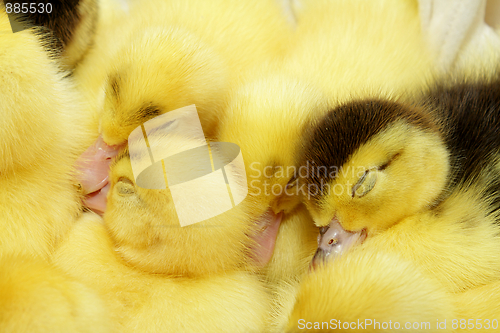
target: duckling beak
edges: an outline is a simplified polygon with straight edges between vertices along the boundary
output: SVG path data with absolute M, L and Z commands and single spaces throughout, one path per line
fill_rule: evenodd
M 251 237 L 255 243 L 251 248 L 250 256 L 253 260 L 255 265 L 260 268 L 264 267 L 270 260 L 273 254 L 274 249 L 278 232 L 282 219 L 283 213 L 276 214 L 269 208 L 262 216 L 260 216 L 256 222 L 256 231 Z
M 314 269 L 319 265 L 335 259 L 345 253 L 351 248 L 362 243 L 367 238 L 366 228 L 358 232 L 351 232 L 344 229 L 335 217 L 328 226 L 322 227 L 320 229 L 320 235 L 318 235 L 318 248 L 311 263 L 311 268 Z
M 102 136 L 99 136 L 95 143 L 92 145 L 78 158 L 76 166 L 78 171 L 78 179 L 81 186 L 81 192 L 86 196 L 84 200 L 84 205 L 98 213 L 104 213 L 106 206 L 106 197 L 109 190 L 109 170 L 112 160 L 125 145 L 109 146 L 103 141 Z

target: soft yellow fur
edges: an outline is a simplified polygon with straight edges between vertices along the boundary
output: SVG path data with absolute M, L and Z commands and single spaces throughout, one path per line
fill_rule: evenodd
M 42 49 L 40 42 L 31 29 L 12 34 L 6 13 L 1 8 L 0 15 L 0 62 L 0 81 L 2 88 L 0 94 L 0 135 L 1 139 L 0 144 L 0 181 L 2 190 L 0 194 L 2 230 L 0 237 L 2 252 L 21 251 L 45 257 L 52 251 L 58 239 L 69 230 L 71 218 L 75 217 L 78 210 L 78 195 L 73 183 L 74 173 L 72 166 L 78 154 L 82 152 L 89 143 L 85 136 L 88 123 L 83 115 L 85 111 L 69 80 L 63 78 L 64 74 L 49 54 Z
M 223 102 L 229 89 L 270 58 L 281 56 L 289 42 L 291 30 L 279 11 L 279 6 L 271 0 L 263 0 L 248 2 L 218 0 L 209 2 L 196 0 L 184 1 L 152 1 L 131 3 L 130 16 L 124 15 L 124 20 L 117 19 L 114 27 L 107 26 L 105 37 L 99 38 L 94 49 L 74 74 L 90 96 L 102 118 L 100 122 L 100 130 L 106 143 L 115 144 L 126 141 L 130 132 L 149 118 L 133 118 L 141 107 L 150 105 L 158 107 L 162 113 L 193 103 L 197 106 L 206 135 L 211 137 L 216 129 L 218 116 L 223 110 Z M 110 93 L 110 78 L 117 78 L 121 93 L 118 97 Z
M 220 141 L 234 142 L 239 145 L 245 161 L 249 191 L 246 201 L 249 205 L 247 209 L 250 216 L 258 216 L 271 207 L 276 213 L 284 210 L 284 215 L 277 239 L 273 256 L 264 273 L 270 283 L 279 284 L 284 279 L 295 278 L 305 271 L 316 246 L 315 228 L 310 224 L 312 220 L 302 205 L 298 206 L 297 198 L 301 196 L 298 188 L 286 188 L 287 184 L 297 173 L 297 152 L 300 148 L 304 129 L 314 115 L 326 109 L 325 97 L 312 86 L 299 81 L 292 76 L 277 73 L 271 68 L 266 75 L 247 84 L 233 92 L 227 114 L 221 120 L 221 129 L 217 137 Z
M 148 274 L 127 265 L 113 249 L 114 244 L 103 224 L 101 217 L 88 213 L 82 217 L 58 252 L 56 261 L 59 266 L 73 276 L 83 281 L 97 290 L 110 308 L 112 317 L 119 325 L 121 332 L 264 332 L 264 319 L 268 310 L 268 296 L 262 283 L 253 275 L 243 271 L 226 272 L 195 278 L 186 278 L 157 274 Z M 163 260 L 167 261 L 175 258 L 166 256 Z M 191 252 L 192 257 L 198 254 Z
M 355 332 L 382 332 L 399 331 L 395 329 L 377 329 L 373 326 L 364 326 L 358 329 L 357 321 L 364 322 L 368 319 L 389 323 L 399 322 L 403 329 L 406 322 L 430 322 L 432 329 L 424 331 L 436 332 L 436 319 L 442 320 L 453 317 L 454 312 L 450 296 L 445 293 L 439 284 L 423 275 L 412 263 L 397 256 L 379 252 L 374 252 L 367 248 L 365 251 L 358 249 L 325 266 L 321 266 L 309 274 L 302 280 L 295 297 L 296 302 L 286 325 L 286 332 L 299 332 L 304 330 L 298 329 L 308 322 L 312 323 L 307 327 L 314 328 L 315 321 L 319 323 L 319 329 L 308 329 L 307 332 L 324 332 L 333 331 L 325 326 L 321 330 L 321 323 L 326 322 L 339 325 L 339 321 L 344 322 L 355 322 L 356 326 L 349 330 Z M 423 332 L 422 328 L 407 331 L 416 332 Z M 448 329 L 441 331 L 452 332 L 448 324 Z
M 89 125 L 84 115 L 85 110 L 69 79 L 63 78 L 66 73 L 61 70 L 53 55 L 45 51 L 35 29 L 26 30 L 13 34 L 8 19 L 2 4 L 0 8 L 0 110 L 0 204 L 0 298 L 0 332 L 111 332 L 104 305 L 93 291 L 54 267 L 51 262 L 52 253 L 61 240 L 69 231 L 80 209 L 78 193 L 74 184 L 75 173 L 73 166 L 77 157 L 90 142 L 87 138 Z
M 28 332 L 52 333 L 83 332 L 94 333 L 115 332 L 115 324 L 110 319 L 109 313 L 110 309 L 95 291 L 81 283 L 81 279 L 69 276 L 46 260 L 27 255 L 7 255 L 0 260 L 0 330 L 7 333 Z
M 189 226 L 181 227 L 178 220 L 170 190 L 151 190 L 138 187 L 135 183 L 128 157 L 123 157 L 112 168 L 110 178 L 112 186 L 108 198 L 108 206 L 104 219 L 118 252 L 127 262 L 148 272 L 187 276 L 203 276 L 225 271 L 240 269 L 246 265 L 246 249 L 250 243 L 248 235 L 252 229 L 247 216 L 240 206 L 215 217 Z
M 333 107 L 354 97 L 379 96 L 398 96 L 413 88 L 422 86 L 433 72 L 431 56 L 421 35 L 417 0 L 379 0 L 375 1 L 343 0 L 318 0 L 306 1 L 297 19 L 298 23 L 293 45 L 287 57 L 286 67 L 293 72 L 315 82 L 325 93 Z
M 460 318 L 469 319 L 482 319 L 481 323 L 483 328 L 487 328 L 488 320 L 490 324 L 489 330 L 493 329 L 496 326 L 491 326 L 493 319 L 497 319 L 497 324 L 500 319 L 500 310 L 498 306 L 500 303 L 500 281 L 496 281 L 496 282 L 481 286 L 456 295 L 456 303 L 460 309 L 459 314 Z M 470 328 L 456 331 L 470 331 Z M 478 328 L 476 320 L 474 320 L 475 327 Z
M 130 21 L 131 14 L 130 7 L 131 0 L 96 0 L 98 9 L 94 18 L 91 43 L 80 59 L 74 63 L 73 76 L 81 94 L 89 106 L 89 111 L 87 115 L 91 121 L 94 132 L 94 136 L 97 137 L 99 124 L 99 113 L 102 108 L 104 97 L 104 88 L 103 84 L 106 79 L 110 55 L 117 51 L 117 48 L 121 46 L 121 38 L 118 31 L 115 31 L 120 25 Z M 75 41 L 77 45 L 89 37 L 77 35 Z M 66 53 L 70 58 L 65 62 L 71 62 L 71 57 L 72 49 L 70 44 L 66 49 Z
M 441 322 L 446 318 L 448 330 L 453 319 L 498 319 L 499 310 L 498 306 L 499 270 L 498 253 L 500 246 L 498 226 L 494 225 L 492 217 L 484 218 L 485 202 L 475 198 L 474 193 L 451 196 L 437 214 L 429 212 L 414 215 L 403 220 L 393 227 L 384 232 L 369 238 L 358 248 L 311 274 L 301 281 L 298 301 L 294 307 L 294 314 L 289 320 L 289 325 L 296 325 L 298 318 L 303 318 L 309 321 L 327 321 L 332 318 L 356 321 L 357 318 L 374 318 L 378 316 L 395 321 L 401 316 L 406 316 L 414 313 L 420 319 L 428 321 L 424 311 L 435 306 L 435 297 L 443 297 L 444 301 L 429 313 L 435 314 L 432 328 L 437 318 Z M 389 276 L 385 276 L 386 272 L 379 269 L 379 259 L 388 256 L 390 260 Z M 360 281 L 367 271 L 375 275 L 369 290 L 363 291 L 366 281 Z M 350 260 L 368 260 L 365 264 L 359 266 L 355 272 L 348 269 Z M 434 287 L 420 299 L 424 304 L 419 304 L 420 292 L 429 284 Z M 409 264 L 413 272 L 400 273 Z M 385 288 L 375 286 L 388 280 L 389 284 Z M 297 296 L 287 295 L 289 302 Z M 390 296 L 402 297 L 400 302 Z M 375 304 L 375 315 L 370 311 Z M 282 301 L 285 309 L 288 301 Z M 411 287 L 416 282 L 419 287 Z M 300 303 L 300 294 L 304 300 Z M 399 272 L 393 276 L 394 270 Z
M 437 211 L 425 211 L 403 219 L 398 224 L 377 236 L 367 240 L 363 246 L 382 249 L 399 254 L 419 265 L 426 273 L 435 277 L 442 283 L 444 289 L 453 292 L 460 292 L 468 289 L 497 281 L 500 277 L 500 261 L 497 256 L 500 246 L 499 227 L 495 223 L 495 216 L 485 216 L 486 202 L 478 197 L 476 192 L 471 191 L 466 193 L 453 194 Z
M 282 197 L 294 197 L 300 194 L 290 190 L 285 192 L 286 185 L 295 174 L 298 155 L 304 130 L 316 114 L 323 112 L 327 108 L 324 96 L 312 85 L 302 82 L 290 75 L 278 74 L 274 71 L 261 78 L 254 80 L 232 93 L 226 115 L 220 119 L 221 129 L 216 137 L 220 141 L 234 142 L 240 146 L 246 166 L 250 197 L 264 205 L 259 210 L 265 210 L 270 204 L 276 213 L 288 206 L 287 201 L 277 202 Z

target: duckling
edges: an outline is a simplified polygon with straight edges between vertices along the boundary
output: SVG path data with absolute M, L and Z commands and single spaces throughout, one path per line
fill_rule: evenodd
M 496 188 L 498 173 L 496 169 L 496 126 L 499 121 L 496 91 L 498 84 L 496 78 L 480 82 L 463 82 L 450 86 L 438 84 L 412 106 L 392 101 L 372 99 L 351 102 L 332 111 L 312 133 L 303 160 L 310 172 L 305 180 L 309 198 L 306 203 L 317 225 L 322 227 L 338 222 L 346 231 L 367 233 L 368 237 L 383 234 L 385 239 L 400 237 L 396 244 L 417 245 L 415 235 L 421 235 L 424 230 L 428 232 L 427 240 L 442 239 L 435 245 L 410 254 L 436 275 L 440 274 L 443 281 L 454 292 L 490 282 L 496 278 L 500 263 L 495 263 L 493 252 L 497 250 L 498 240 L 496 236 L 497 209 Z M 440 253 L 439 258 L 427 259 L 436 250 Z M 468 241 L 458 250 L 450 246 Z M 471 240 L 482 237 L 482 247 Z M 464 272 L 463 266 L 466 262 L 470 270 Z M 328 175 L 319 167 L 328 168 Z M 450 243 L 443 242 L 451 236 Z M 461 140 L 467 136 L 467 143 Z M 485 260 L 477 260 L 477 255 Z
M 114 250 L 114 241 L 101 217 L 92 213 L 84 213 L 55 255 L 55 261 L 58 267 L 68 274 L 96 290 L 109 308 L 110 320 L 116 324 L 120 332 L 135 332 L 139 331 L 152 332 L 178 331 L 187 332 L 266 332 L 263 319 L 267 315 L 269 298 L 265 287 L 256 275 L 242 270 L 226 271 L 220 274 L 212 274 L 193 278 L 162 274 L 151 274 L 130 266 Z M 203 256 L 202 252 L 198 253 L 186 246 L 186 251 L 191 252 L 191 259 L 196 260 L 197 255 Z M 177 253 L 165 254 L 163 261 L 176 260 Z M 208 241 L 203 247 L 202 251 L 216 251 Z M 180 228 L 170 227 L 164 224 L 165 230 L 177 232 Z M 199 229 L 210 232 L 211 228 L 207 226 Z
M 104 222 L 114 242 L 115 249 L 127 263 L 146 272 L 195 277 L 214 274 L 223 271 L 231 271 L 243 269 L 247 260 L 246 245 L 250 243 L 250 224 L 244 211 L 234 208 L 224 213 L 201 222 L 183 227 L 180 226 L 170 188 L 156 190 L 139 187 L 136 183 L 131 165 L 128 148 L 117 156 L 110 170 L 110 187 L 107 199 L 107 206 L 104 216 Z M 177 147 L 192 147 L 189 140 L 178 140 Z M 200 192 L 205 186 L 210 187 L 211 183 L 200 184 Z M 216 197 L 220 200 L 211 204 L 222 204 L 223 197 Z
M 217 116 L 228 89 L 269 58 L 283 54 L 291 34 L 291 30 L 275 1 L 261 0 L 252 3 L 219 1 L 209 3 L 197 0 L 185 1 L 153 1 L 131 4 L 129 20 L 125 22 L 117 22 L 116 27 L 107 33 L 106 45 L 101 45 L 97 52 L 92 52 L 84 64 L 77 69 L 75 75 L 83 85 L 96 92 L 95 99 L 99 99 L 99 93 L 104 92 L 104 104 L 98 106 L 102 111 L 100 122 L 100 130 L 106 143 L 112 145 L 124 143 L 133 129 L 156 115 L 191 104 L 197 105 L 205 133 L 209 137 L 215 132 Z
M 305 145 L 301 164 L 308 169 L 307 176 L 299 180 L 306 189 L 305 203 L 317 226 L 321 227 L 318 250 L 313 261 L 316 266 L 348 256 L 357 248 L 366 252 L 385 253 L 398 256 L 413 263 L 424 276 L 435 281 L 444 291 L 453 296 L 452 301 L 457 304 L 457 296 L 469 301 L 474 298 L 459 294 L 481 288 L 494 290 L 500 278 L 500 262 L 497 255 L 500 249 L 498 205 L 498 187 L 500 176 L 498 170 L 499 138 L 496 129 L 499 124 L 500 81 L 498 76 L 481 75 L 476 78 L 448 79 L 431 86 L 411 103 L 375 98 L 351 101 L 331 110 L 321 122 L 310 129 L 309 140 Z M 495 302 L 495 295 L 483 298 L 483 305 L 476 309 L 477 313 L 497 314 L 499 310 Z M 455 309 L 458 314 L 467 314 L 468 303 Z M 389 315 L 394 309 L 389 307 L 385 310 Z M 414 305 L 409 301 L 408 309 Z
M 75 71 L 75 77 L 84 91 L 94 110 L 93 118 L 105 144 L 117 147 L 126 142 L 131 132 L 145 121 L 169 111 L 192 104 L 196 105 L 205 135 L 209 138 L 213 137 L 218 125 L 218 118 L 223 112 L 229 89 L 237 85 L 258 66 L 273 57 L 279 57 L 284 51 L 291 35 L 291 29 L 274 1 L 262 0 L 253 3 L 220 1 L 208 3 L 204 1 L 193 0 L 189 1 L 150 1 L 146 3 L 131 3 L 128 14 L 119 14 L 112 18 L 114 25 L 105 24 L 98 32 L 97 45 Z M 91 188 L 84 188 L 84 193 L 92 193 Z M 104 207 L 104 203 L 96 205 Z
M 77 156 L 84 151 L 89 142 L 87 138 L 88 126 L 84 105 L 80 99 L 69 78 L 64 78 L 65 73 L 59 68 L 54 56 L 42 46 L 50 43 L 50 36 L 41 33 L 39 29 L 33 28 L 12 34 L 5 8 L 1 7 L 1 31 L 0 40 L 2 51 L 0 58 L 2 65 L 0 71 L 2 90 L 1 102 L 0 143 L 1 160 L 0 164 L 2 189 L 0 217 L 4 230 L 1 237 L 2 249 L 34 254 L 46 258 L 53 250 L 57 242 L 69 229 L 68 221 L 75 217 L 79 211 L 78 190 L 73 186 L 75 174 L 73 166 Z
M 0 9 L 0 111 L 2 115 L 0 122 L 0 221 L 1 228 L 0 244 L 0 331 L 5 332 L 29 331 L 34 332 L 109 332 L 113 329 L 109 323 L 106 306 L 95 292 L 54 266 L 51 260 L 54 251 L 60 242 L 67 234 L 80 210 L 80 194 L 74 185 L 76 174 L 73 164 L 89 143 L 86 110 L 71 81 L 61 69 L 55 53 L 44 47 L 54 44 L 52 39 L 39 28 L 30 28 L 13 34 L 3 3 Z

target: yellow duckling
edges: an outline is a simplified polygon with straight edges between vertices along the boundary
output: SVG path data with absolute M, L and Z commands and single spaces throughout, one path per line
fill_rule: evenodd
M 85 89 L 92 92 L 92 102 L 100 101 L 96 107 L 101 110 L 100 130 L 106 143 L 112 145 L 124 143 L 133 129 L 154 116 L 188 105 L 195 104 L 200 112 L 201 121 L 207 136 L 213 135 L 217 125 L 217 117 L 223 110 L 223 102 L 229 89 L 270 58 L 282 55 L 289 41 L 292 29 L 281 14 L 279 5 L 270 0 L 261 0 L 250 3 L 240 2 L 190 0 L 186 1 L 152 1 L 131 3 L 129 13 L 121 23 L 119 18 L 114 18 L 115 27 L 107 27 L 109 31 L 102 31 L 97 47 L 76 70 L 75 76 Z
M 106 307 L 96 293 L 52 265 L 51 260 L 54 250 L 67 234 L 80 210 L 80 194 L 74 185 L 76 172 L 73 166 L 78 156 L 89 143 L 88 134 L 89 126 L 83 105 L 71 81 L 61 69 L 54 52 L 45 50 L 43 45 L 54 45 L 52 37 L 44 33 L 38 28 L 30 28 L 13 34 L 4 4 L 0 8 L 0 112 L 2 116 L 0 122 L 0 221 L 1 230 L 0 241 L 0 331 L 5 332 L 109 332 L 113 329 L 108 320 Z
M 114 251 L 115 241 L 102 222 L 100 217 L 91 213 L 85 213 L 58 251 L 56 261 L 59 267 L 75 278 L 92 287 L 106 302 L 112 322 L 116 324 L 120 332 L 163 332 L 167 331 L 186 332 L 265 332 L 265 319 L 269 310 L 269 297 L 263 283 L 254 274 L 241 270 L 232 270 L 195 277 L 180 277 L 175 275 L 153 274 L 139 270 L 123 261 L 121 254 Z M 201 251 L 217 252 L 216 246 L 224 244 L 207 241 L 201 246 L 191 246 L 190 239 L 186 238 L 188 245 L 184 247 L 189 260 L 198 261 L 197 257 L 206 255 Z M 156 227 L 179 234 L 180 227 L 165 225 Z M 176 260 L 179 253 L 164 253 L 163 261 Z M 211 226 L 199 226 L 200 232 L 206 230 L 210 234 Z M 218 254 L 225 256 L 223 248 Z M 158 245 L 150 250 L 155 251 Z

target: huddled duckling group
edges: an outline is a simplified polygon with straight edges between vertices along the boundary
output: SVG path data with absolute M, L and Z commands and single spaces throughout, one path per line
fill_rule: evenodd
M 500 73 L 496 64 L 500 54 L 493 46 L 484 58 L 462 63 L 443 74 L 422 31 L 418 0 L 313 0 L 291 1 L 265 0 L 243 1 L 215 0 L 82 0 L 56 3 L 57 15 L 7 15 L 6 7 L 0 3 L 0 293 L 0 332 L 324 332 L 345 328 L 339 324 L 370 320 L 399 323 L 431 322 L 430 331 L 458 332 L 466 329 L 451 322 L 474 318 L 489 322 L 492 331 L 500 319 Z M 181 228 L 171 188 L 146 189 L 137 184 L 128 139 L 133 131 L 157 116 L 194 104 L 197 109 L 205 141 L 187 131 L 168 140 L 173 151 L 183 151 L 209 143 L 232 142 L 241 149 L 249 194 L 241 202 L 227 212 Z M 201 182 L 190 188 L 202 195 L 212 184 Z M 26 25 L 26 30 L 12 33 L 11 19 Z M 391 331 L 399 328 L 356 327 L 351 330 Z M 192 213 L 201 214 L 208 208 L 200 201 Z M 217 205 L 223 198 L 211 198 Z

